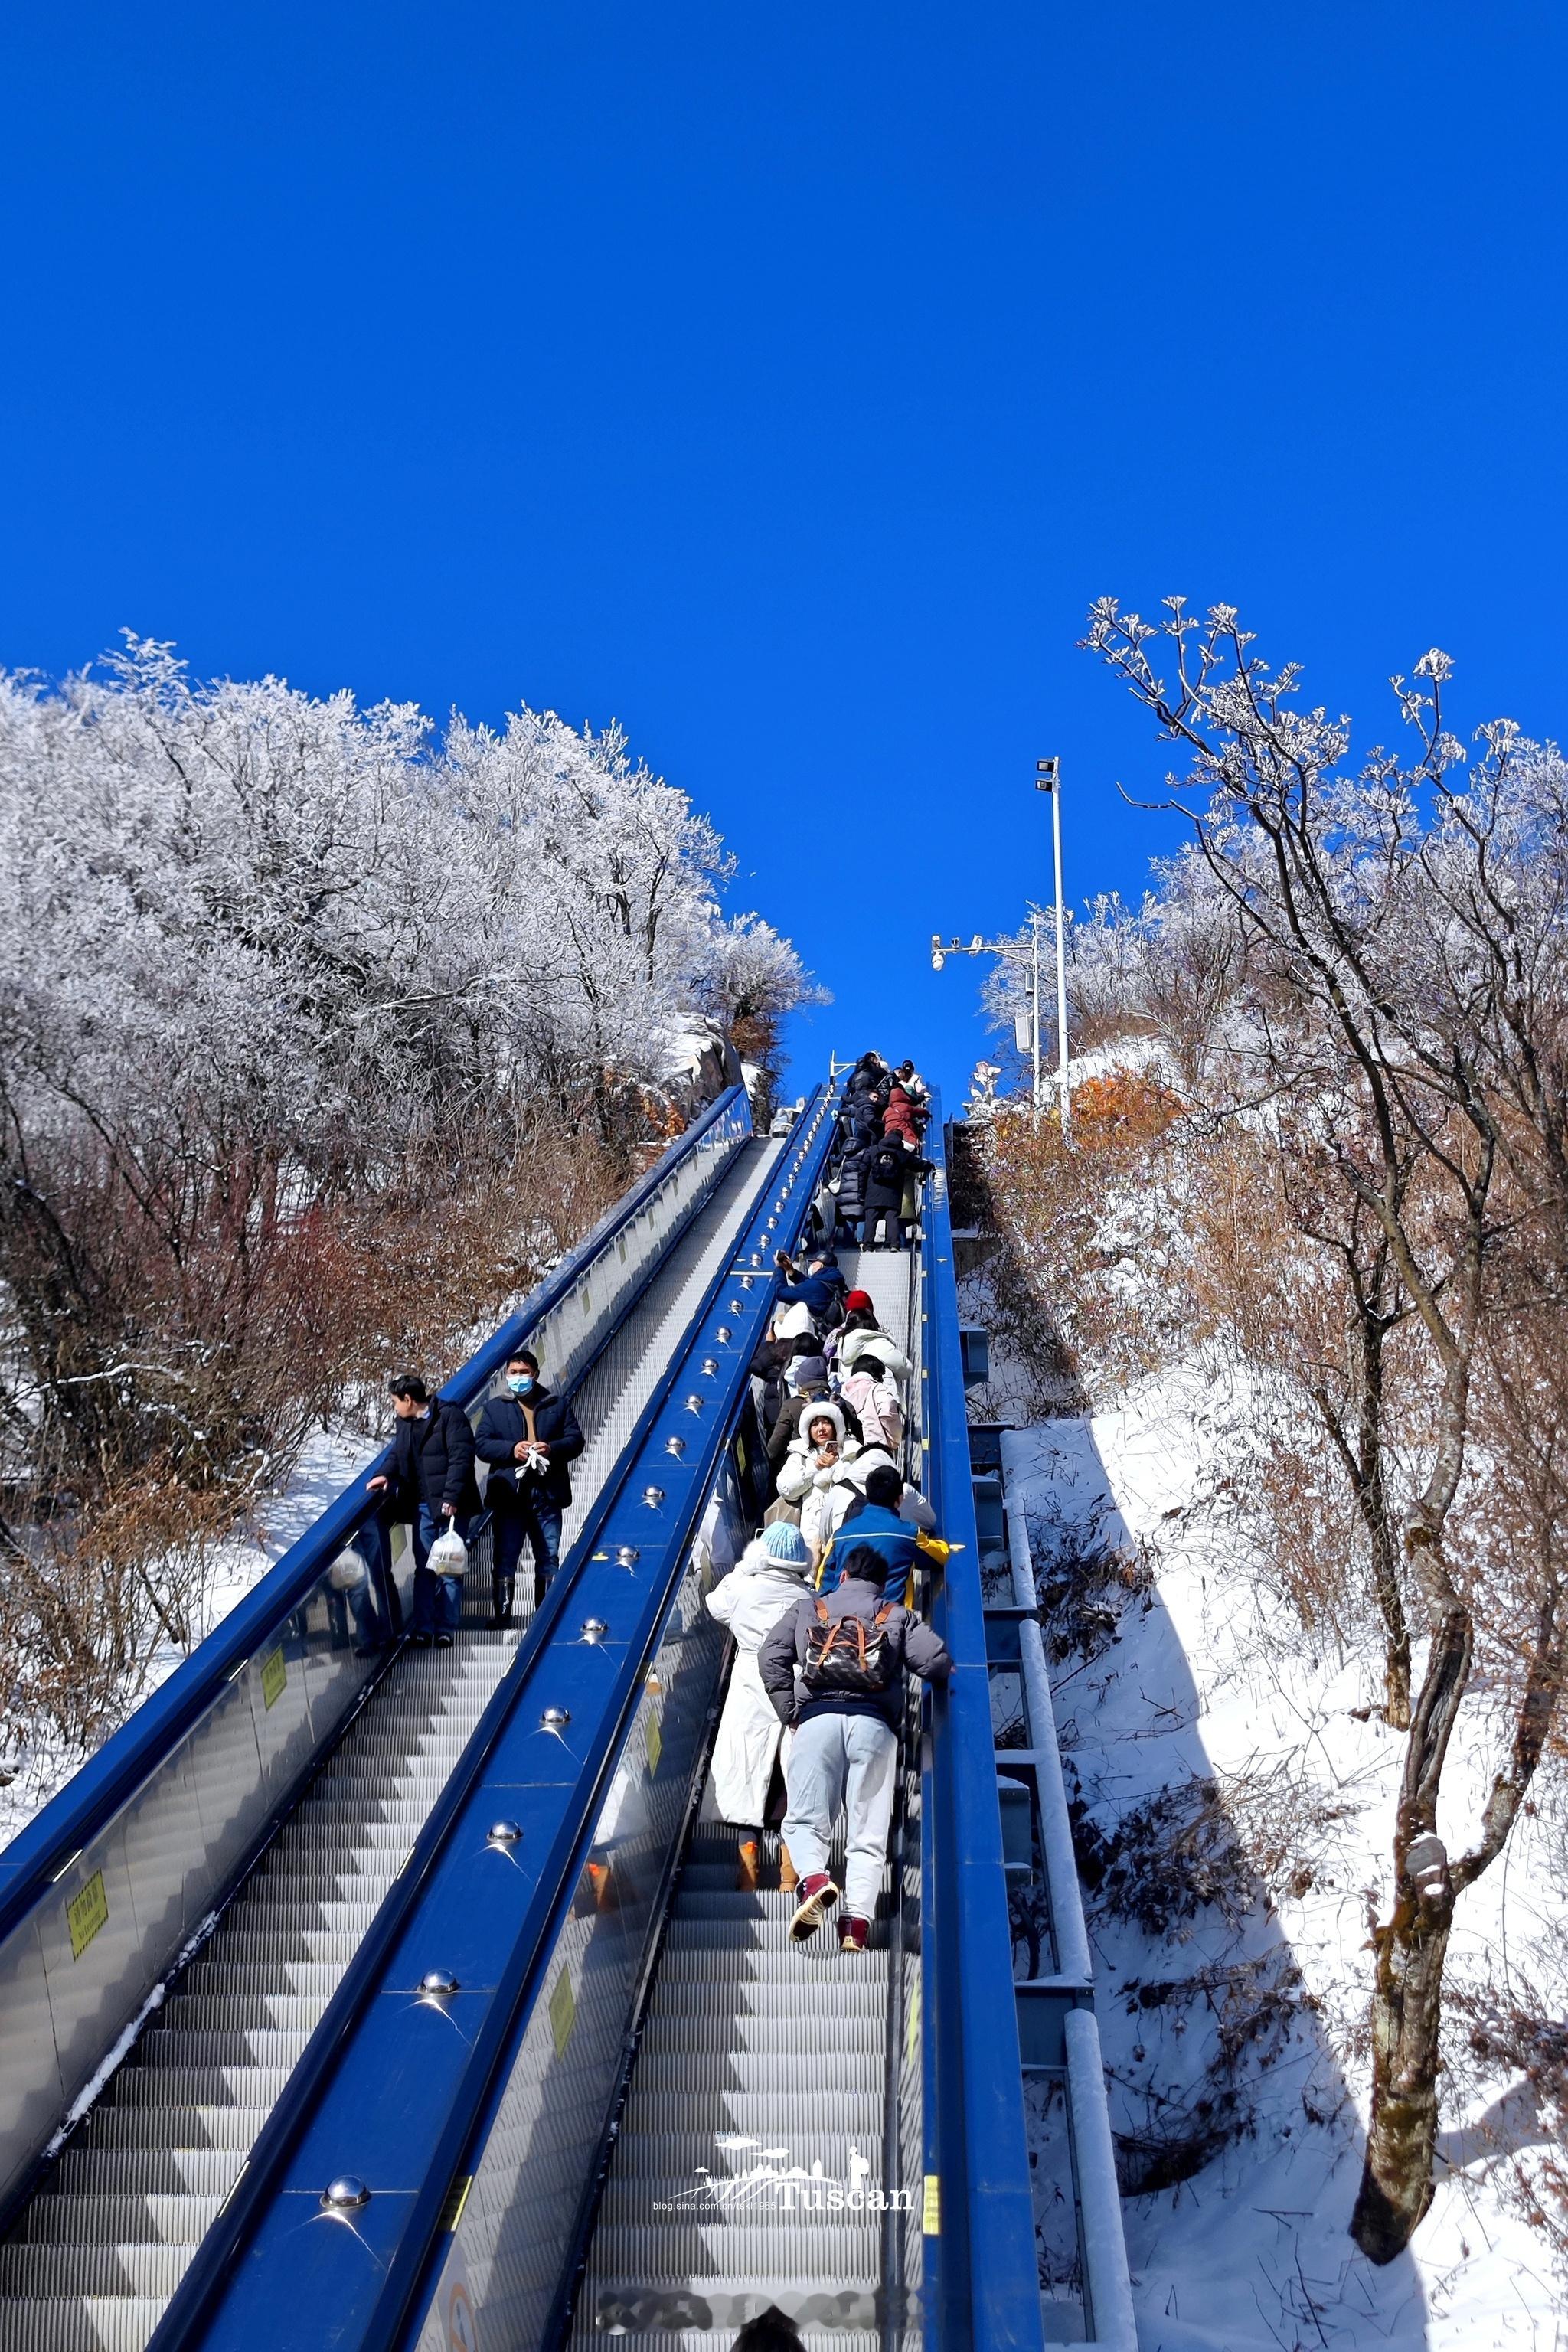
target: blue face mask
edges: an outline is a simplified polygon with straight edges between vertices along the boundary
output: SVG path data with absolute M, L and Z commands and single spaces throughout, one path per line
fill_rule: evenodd
M 513 1395 L 524 1396 L 530 1393 L 535 1385 L 532 1374 L 517 1373 L 508 1375 L 508 1386 Z

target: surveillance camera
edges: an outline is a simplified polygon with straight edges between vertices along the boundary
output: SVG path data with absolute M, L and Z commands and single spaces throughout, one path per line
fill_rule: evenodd
M 941 949 L 933 949 L 931 955 L 931 962 L 933 970 L 939 971 L 942 970 L 945 961 L 945 954 Z

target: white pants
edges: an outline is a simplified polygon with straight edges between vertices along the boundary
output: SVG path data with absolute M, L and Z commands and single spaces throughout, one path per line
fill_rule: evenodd
M 847 1835 L 844 1896 L 846 1912 L 869 1920 L 874 1915 L 884 1870 L 896 1779 L 897 1738 L 884 1720 L 867 1714 L 826 1713 L 811 1717 L 796 1728 L 784 1764 L 789 1805 L 782 1834 L 802 1879 L 826 1872 L 834 1825 L 840 1811 L 846 1813 Z

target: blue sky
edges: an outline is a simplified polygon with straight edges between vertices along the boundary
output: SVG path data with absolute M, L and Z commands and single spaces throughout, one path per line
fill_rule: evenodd
M 1227 599 L 1368 739 L 1387 731 L 1385 677 L 1435 642 L 1458 657 L 1457 713 L 1560 730 L 1564 501 L 1564 18 L 1545 5 L 1117 8 L 616 5 L 605 0 L 114 7 L 13 11 L 0 94 L 0 195 L 6 258 L 0 662 L 59 672 L 133 628 L 177 640 L 195 667 L 497 715 L 519 698 L 630 730 L 636 747 L 715 816 L 741 861 L 734 896 L 790 929 L 837 1002 L 799 1030 L 799 1074 L 876 1039 L 959 1088 L 982 1047 L 972 965 L 931 972 L 929 934 L 1010 925 L 1048 884 L 1035 754 L 1064 756 L 1070 897 L 1138 883 L 1163 830 L 1116 798 L 1162 772 L 1144 726 L 1075 643 L 1089 597 Z

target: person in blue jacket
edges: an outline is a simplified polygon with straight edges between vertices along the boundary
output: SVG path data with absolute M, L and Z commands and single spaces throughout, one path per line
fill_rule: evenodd
M 836 1327 L 843 1318 L 847 1285 L 834 1255 L 827 1250 L 811 1255 L 804 1275 L 782 1249 L 775 1254 L 775 1264 L 787 1278 L 778 1294 L 778 1304 L 805 1305 L 820 1332 Z
M 573 1499 L 569 1465 L 582 1454 L 585 1442 L 569 1401 L 541 1383 L 538 1360 L 530 1349 L 514 1349 L 505 1368 L 505 1391 L 487 1400 L 477 1431 L 477 1453 L 490 1466 L 486 1498 L 493 1512 L 496 1564 L 501 1591 L 510 1596 L 525 1538 L 531 1545 L 535 1569 L 534 1608 L 541 1604 L 558 1564 L 563 1516 Z
M 844 1560 L 853 1549 L 868 1548 L 885 1563 L 883 1591 L 887 1601 L 905 1603 L 918 1549 L 919 1526 L 900 1514 L 905 1484 L 899 1470 L 889 1463 L 872 1468 L 866 1477 L 863 1501 L 858 1496 L 851 1501 L 837 1529 L 825 1548 L 818 1576 L 818 1589 L 825 1593 L 835 1589 L 841 1580 Z

